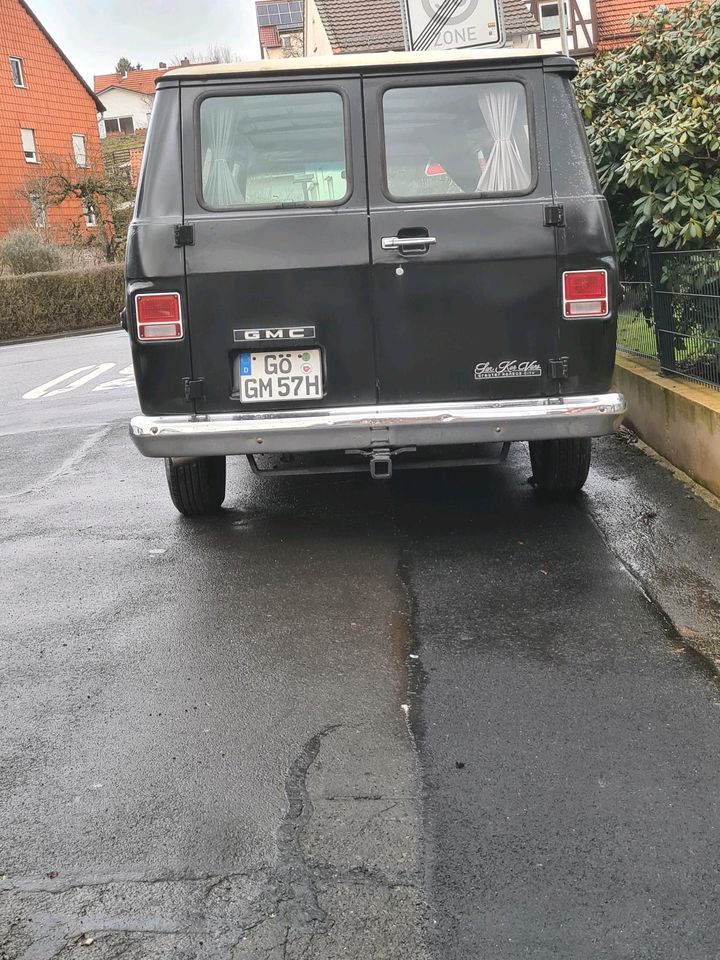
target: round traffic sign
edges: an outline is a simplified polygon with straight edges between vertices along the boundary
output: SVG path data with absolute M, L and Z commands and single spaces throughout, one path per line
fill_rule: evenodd
M 462 0 L 457 12 L 447 21 L 447 25 L 456 25 L 463 22 L 474 13 L 478 5 L 478 0 Z M 431 19 L 442 5 L 443 7 L 448 0 L 422 0 L 422 4 L 427 16 Z

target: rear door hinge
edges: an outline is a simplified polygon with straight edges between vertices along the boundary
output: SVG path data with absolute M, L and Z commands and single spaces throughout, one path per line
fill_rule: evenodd
M 551 380 L 566 380 L 569 376 L 569 357 L 560 357 L 562 358 L 549 360 L 549 375 Z
M 561 203 L 554 205 L 548 205 L 544 207 L 544 225 L 550 227 L 560 227 L 565 226 L 565 220 L 564 207 Z
M 174 233 L 175 247 L 181 247 L 194 245 L 194 225 L 190 224 L 178 224 L 174 226 Z
M 204 378 L 197 379 L 183 378 L 184 388 L 184 395 L 186 403 L 195 400 L 204 399 Z

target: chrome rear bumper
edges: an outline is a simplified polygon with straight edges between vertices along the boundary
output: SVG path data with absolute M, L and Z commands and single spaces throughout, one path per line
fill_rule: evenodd
M 500 441 L 516 441 L 599 436 L 614 432 L 627 408 L 623 396 L 613 393 L 603 395 L 497 401 L 384 405 L 306 410 L 181 416 L 137 417 L 130 422 L 130 435 L 140 451 L 147 457 L 184 457 L 270 453 L 291 453 L 410 446 L 420 447 Z

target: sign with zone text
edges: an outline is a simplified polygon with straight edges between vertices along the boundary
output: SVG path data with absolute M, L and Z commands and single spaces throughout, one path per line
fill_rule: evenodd
M 402 0 L 408 46 L 409 50 L 444 50 L 487 47 L 502 47 L 505 43 L 505 34 L 502 16 L 501 0 Z

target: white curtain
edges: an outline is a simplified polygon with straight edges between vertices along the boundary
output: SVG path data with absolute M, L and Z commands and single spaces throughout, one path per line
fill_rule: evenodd
M 524 100 L 524 89 L 516 85 L 511 86 L 489 85 L 486 89 L 480 91 L 478 95 L 479 106 L 494 141 L 487 163 L 478 183 L 477 192 L 482 193 L 502 193 L 525 189 L 529 186 L 530 178 L 528 170 L 513 135 L 513 127 L 518 108 Z
M 235 143 L 234 128 L 236 119 L 231 103 L 216 102 L 211 109 L 207 109 L 211 102 L 206 103 L 202 118 L 203 130 L 203 142 L 206 146 L 203 159 L 203 197 L 210 206 L 219 208 L 243 205 L 245 201 L 243 192 L 231 171 L 230 163 L 235 164 L 232 156 Z

